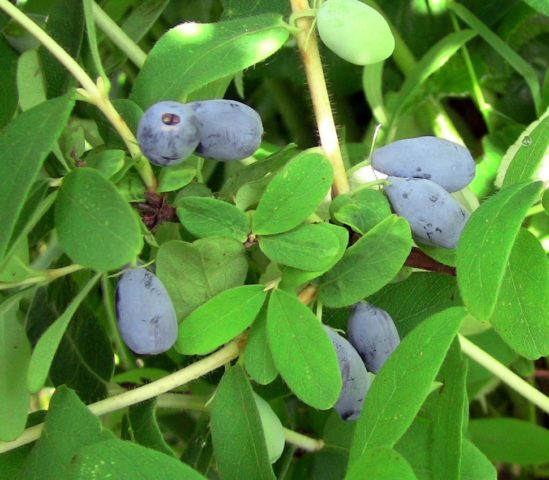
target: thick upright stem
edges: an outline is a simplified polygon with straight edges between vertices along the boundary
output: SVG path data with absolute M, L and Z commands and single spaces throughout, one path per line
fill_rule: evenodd
M 298 26 L 297 41 L 305 69 L 320 138 L 321 145 L 327 157 L 332 164 L 334 172 L 333 196 L 349 192 L 349 184 L 344 165 L 328 93 L 326 83 L 319 52 L 317 38 L 315 32 L 311 32 L 312 22 L 311 17 L 300 17 L 296 22 Z M 311 8 L 307 0 L 291 0 L 292 9 L 294 14 L 298 14 Z

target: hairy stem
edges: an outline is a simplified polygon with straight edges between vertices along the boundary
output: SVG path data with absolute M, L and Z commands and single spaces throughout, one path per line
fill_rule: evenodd
M 300 13 L 310 10 L 309 0 L 291 0 L 293 14 L 297 18 L 296 23 L 299 28 L 297 35 L 297 41 L 305 69 L 320 138 L 320 142 L 325 154 L 332 164 L 334 175 L 333 196 L 349 192 L 349 184 L 342 156 L 326 84 L 325 78 L 318 47 L 317 37 L 315 33 L 311 31 L 312 21 L 310 17 L 299 17 Z
M 463 336 L 459 335 L 460 344 L 463 352 L 479 364 L 492 373 L 511 388 L 545 412 L 549 414 L 549 398 L 513 372 L 504 365 Z

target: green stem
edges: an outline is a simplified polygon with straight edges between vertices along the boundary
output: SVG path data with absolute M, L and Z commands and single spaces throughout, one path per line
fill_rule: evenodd
M 459 335 L 460 344 L 463 352 L 479 364 L 492 373 L 511 388 L 545 412 L 549 414 L 549 398 L 531 385 L 523 379 L 465 337 Z
M 0 8 L 16 21 L 37 39 L 75 78 L 79 82 L 88 101 L 93 104 L 105 115 L 124 141 L 130 154 L 135 160 L 135 166 L 143 181 L 149 191 L 156 191 L 157 182 L 153 170 L 149 163 L 143 156 L 134 135 L 112 104 L 109 98 L 104 83 L 100 77 L 97 84 L 93 81 L 80 65 L 51 37 L 31 19 L 7 0 L 0 0 Z
M 289 429 L 284 428 L 285 438 L 286 442 L 294 445 L 303 450 L 311 452 L 315 452 L 321 450 L 324 446 L 324 441 L 321 439 L 315 439 L 304 435 Z
M 92 1 L 92 8 L 94 19 L 98 26 L 109 39 L 139 68 L 142 68 L 147 56 L 147 54 L 121 29 L 101 8 L 98 4 Z
M 65 267 L 43 271 L 44 272 L 39 272 L 39 275 L 27 278 L 19 282 L 10 283 L 8 282 L 0 282 L 0 291 L 14 288 L 50 282 L 62 277 L 86 268 L 80 265 L 74 264 Z

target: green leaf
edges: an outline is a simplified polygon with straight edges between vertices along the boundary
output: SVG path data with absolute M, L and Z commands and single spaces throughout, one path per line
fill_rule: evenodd
M 496 468 L 476 446 L 468 439 L 464 438 L 462 452 L 462 465 L 461 480 L 477 480 L 481 478 L 484 480 L 497 480 L 497 476 L 498 476 Z
M 55 3 L 54 8 L 49 12 L 45 28 L 46 33 L 54 39 L 60 46 L 64 50 L 73 58 L 77 60 L 79 59 L 85 24 L 84 19 L 84 11 L 82 2 L 75 2 L 72 0 L 60 0 Z M 46 89 L 49 98 L 57 97 L 65 93 L 74 80 L 70 72 L 43 45 L 38 50 L 38 54 L 44 77 Z
M 144 246 L 140 226 L 137 215 L 119 193 L 115 186 L 96 170 L 89 168 L 79 168 L 68 174 L 64 179 L 56 202 L 55 221 L 60 245 L 74 262 L 101 272 L 118 268 L 134 260 Z
M 30 358 L 30 345 L 24 330 L 17 317 L 17 312 L 21 296 L 15 295 L 0 303 L 0 373 L 0 399 L 1 403 L 0 412 L 0 441 L 11 441 L 20 436 L 24 430 L 30 403 L 30 395 L 26 387 L 26 375 Z
M 538 11 L 540 13 L 546 16 L 549 16 L 549 5 L 544 1 L 546 0 L 522 0 L 526 3 L 531 7 Z
M 158 101 L 170 98 L 176 100 L 183 101 L 194 91 L 214 81 L 236 73 L 257 63 L 275 53 L 287 40 L 289 33 L 280 15 L 267 14 L 247 18 L 208 24 L 191 22 L 180 24 L 163 35 L 148 55 L 147 59 L 135 82 L 131 98 L 144 109 Z
M 402 267 L 412 247 L 412 241 L 409 223 L 404 219 L 395 215 L 391 215 L 369 231 L 347 250 L 341 260 L 328 272 L 320 278 L 319 298 L 325 306 L 336 307 L 351 305 L 376 292 L 394 278 Z
M 244 353 L 244 364 L 247 372 L 254 381 L 262 385 L 266 385 L 274 381 L 278 374 L 270 349 L 268 342 L 267 329 L 267 310 L 263 307 L 252 327 L 246 345 Z
M 174 305 L 179 318 L 184 317 L 211 298 L 220 292 L 243 284 L 246 278 L 248 265 L 244 248 L 240 243 L 232 239 L 211 237 L 213 238 L 197 240 L 193 244 L 180 241 L 170 241 L 162 244 L 158 251 L 156 261 L 157 275 L 166 287 Z
M 126 150 L 126 146 L 123 140 L 110 121 L 95 107 L 89 106 L 90 116 L 95 120 L 99 133 L 104 143 L 107 148 Z M 112 103 L 116 110 L 124 120 L 132 132 L 136 132 L 140 120 L 143 115 L 143 110 L 135 103 L 128 99 L 113 99 Z
M 247 0 L 222 0 L 223 8 L 223 15 L 229 18 L 244 16 L 256 15 L 262 13 L 279 13 L 285 16 L 289 16 L 291 12 L 291 6 L 284 0 L 262 0 L 256 1 L 252 4 Z
M 92 278 L 73 300 L 62 314 L 48 329 L 41 337 L 33 351 L 30 361 L 27 378 L 27 384 L 30 392 L 35 393 L 41 389 L 45 382 L 54 357 L 63 336 L 73 316 L 78 308 L 100 277 L 98 273 Z
M 123 439 L 127 439 L 147 447 L 168 455 L 175 456 L 173 451 L 164 438 L 158 424 L 155 413 L 156 398 L 131 406 L 127 414 L 124 418 L 123 432 L 124 434 Z
M 19 58 L 17 69 L 17 86 L 19 97 L 19 105 L 22 111 L 25 111 L 40 104 L 46 100 L 45 84 L 42 71 L 40 65 L 37 50 L 28 50 L 22 54 Z
M 542 312 L 549 312 L 549 271 L 546 253 L 537 239 L 527 230 L 521 228 L 514 244 L 506 266 L 495 309 L 490 321 L 497 333 L 517 352 L 524 357 L 533 360 L 549 354 L 549 317 Z
M 365 478 L 365 474 L 369 478 L 377 480 L 414 480 L 417 478 L 410 464 L 397 451 L 384 447 L 381 447 L 368 450 L 356 461 L 346 476 L 344 480 L 361 480 Z
M 384 105 L 383 94 L 383 84 L 382 80 L 384 65 L 384 61 L 378 63 L 365 66 L 363 69 L 362 80 L 363 89 L 369 106 L 372 113 L 377 122 L 383 125 L 387 124 L 388 120 Z
M 275 366 L 292 391 L 304 402 L 313 407 L 322 410 L 330 408 L 337 402 L 342 386 L 342 380 L 336 353 L 331 341 L 319 321 L 312 312 L 295 297 L 281 290 L 274 290 L 271 295 L 268 306 L 267 326 L 268 338 L 271 351 Z
M 215 456 L 221 477 L 225 480 L 258 479 L 265 479 L 274 480 L 274 475 L 269 461 L 262 424 L 252 390 L 244 372 L 240 366 L 235 366 L 226 371 L 216 391 L 211 416 L 211 430 Z
M 195 236 L 201 238 L 205 237 L 218 236 L 230 238 L 234 239 L 240 242 L 244 242 L 247 238 L 250 231 L 250 222 L 248 216 L 232 204 L 211 198 L 190 196 L 181 199 L 178 203 L 177 214 L 184 227 Z
M 456 2 L 452 2 L 448 5 L 451 10 L 473 29 L 513 68 L 522 76 L 529 87 L 538 113 L 540 112 L 542 104 L 541 90 L 537 72 L 533 67 L 518 54 L 502 39 L 491 30 L 478 18 L 464 6 Z
M 538 179 L 537 174 L 547 154 L 549 147 L 549 109 L 543 117 L 529 125 L 522 133 L 514 144 L 509 147 L 501 161 L 501 165 L 496 181 L 496 185 L 503 185 L 504 188 L 510 185 L 533 179 Z
M 0 203 L 2 207 L 0 215 L 0 259 L 3 257 L 20 212 L 26 199 L 47 155 L 65 126 L 74 104 L 73 95 L 68 95 L 44 103 L 20 115 L 5 128 L 0 134 Z
M 246 285 L 227 290 L 218 294 L 199 307 L 183 320 L 179 327 L 179 332 L 175 347 L 179 353 L 188 354 L 207 354 L 223 344 L 231 340 L 241 333 L 253 323 L 263 304 L 267 295 L 263 285 Z
M 456 254 L 457 278 L 463 300 L 470 313 L 480 321 L 488 321 L 493 314 L 509 257 L 523 220 L 530 206 L 540 194 L 543 184 L 539 182 L 527 182 L 512 185 L 489 198 L 471 216 L 462 233 Z
M 17 76 L 17 69 L 18 57 L 14 51 L 2 35 L 0 38 L 0 71 L 3 73 L 0 76 L 0 89 L 3 98 L 0 104 L 0 131 L 11 120 L 16 111 L 18 106 Z
M 425 319 L 435 313 L 455 305 L 459 302 L 458 290 L 455 277 L 431 272 L 416 272 L 404 281 L 389 284 L 367 300 L 373 304 L 389 312 L 394 321 L 401 336 L 404 337 Z
M 259 245 L 264 254 L 271 260 L 280 264 L 308 271 L 324 271 L 333 264 L 340 251 L 340 245 L 339 238 L 330 226 L 323 224 L 304 224 L 290 231 L 276 235 L 259 237 Z
M 539 465 L 549 462 L 549 432 L 544 428 L 535 424 L 512 418 L 485 418 L 471 421 L 469 425 L 469 433 L 474 444 L 491 460 L 495 462 L 502 462 L 521 465 Z
M 56 480 L 70 478 L 66 473 L 71 467 L 75 455 L 85 446 L 106 440 L 114 436 L 108 431 L 103 431 L 100 422 L 78 398 L 72 390 L 63 386 L 57 389 L 51 400 L 42 435 L 28 456 L 19 480 L 36 480 L 38 475 L 41 480 Z
M 454 307 L 435 314 L 424 321 L 404 338 L 377 375 L 367 395 L 361 415 L 357 423 L 350 454 L 350 464 L 354 463 L 365 451 L 381 446 L 392 448 L 412 423 L 420 408 L 430 392 L 437 374 L 466 314 L 464 308 Z
M 296 156 L 279 171 L 271 181 L 261 199 L 253 217 L 253 232 L 258 235 L 270 235 L 284 232 L 296 227 L 315 211 L 330 190 L 333 178 L 332 166 L 324 156 L 316 151 L 306 151 Z
M 161 169 L 158 180 L 159 184 L 157 191 L 160 193 L 165 192 L 169 192 L 181 189 L 187 185 L 193 180 L 197 173 L 195 168 L 184 163 L 169 167 L 165 167 Z
M 370 189 L 363 189 L 351 194 L 340 195 L 333 200 L 330 206 L 330 215 L 339 222 L 350 226 L 356 232 L 363 235 L 387 217 L 391 215 L 391 209 L 386 196 L 379 191 Z
M 80 449 L 73 458 L 71 473 L 71 478 L 82 480 L 101 480 L 130 478 L 141 479 L 200 480 L 206 480 L 204 477 L 187 465 L 167 455 L 145 447 L 116 439 L 93 444 Z
M 86 155 L 85 160 L 87 166 L 99 171 L 107 178 L 111 178 L 117 173 L 124 168 L 125 158 L 125 151 L 114 149 L 108 150 L 92 151 Z

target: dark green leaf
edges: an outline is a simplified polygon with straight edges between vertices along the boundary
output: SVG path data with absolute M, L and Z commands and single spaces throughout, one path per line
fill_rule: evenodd
M 247 0 L 222 0 L 224 11 L 223 15 L 228 18 L 255 15 L 265 13 L 278 13 L 286 16 L 291 13 L 290 5 L 284 0 L 257 0 L 252 4 Z
M 396 479 L 403 480 L 414 480 L 417 478 L 412 468 L 405 459 L 396 451 L 386 447 L 380 447 L 372 449 L 366 450 L 364 454 L 355 462 L 345 478 L 347 480 L 361 480 L 365 478 L 365 474 L 370 478 L 378 480 L 392 480 Z
M 26 374 L 30 358 L 30 345 L 24 330 L 17 317 L 17 313 L 20 297 L 12 296 L 0 304 L 0 372 L 3 372 L 0 376 L 0 441 L 10 441 L 20 436 L 25 427 L 30 400 L 30 395 L 26 387 Z
M 549 462 L 549 431 L 535 424 L 512 418 L 485 418 L 471 421 L 469 425 L 469 433 L 474 444 L 491 460 L 495 462 L 502 462 L 523 465 L 539 465 Z
M 267 295 L 263 285 L 245 285 L 221 292 L 196 309 L 180 323 L 178 338 L 175 347 L 178 352 L 185 354 L 206 354 L 234 338 L 242 332 L 253 323 L 263 304 Z
M 526 182 L 512 185 L 491 197 L 474 212 L 465 226 L 458 246 L 456 259 L 459 285 L 462 298 L 470 313 L 480 321 L 488 321 L 494 312 L 497 298 L 502 284 L 506 266 L 521 225 L 528 209 L 539 195 L 542 188 L 542 182 Z
M 267 329 L 269 343 L 275 366 L 292 391 L 304 402 L 318 409 L 327 409 L 333 406 L 337 400 L 342 387 L 342 379 L 335 350 L 329 337 L 324 330 L 320 322 L 311 311 L 294 296 L 280 290 L 274 290 L 271 295 L 268 306 Z
M 194 91 L 214 81 L 236 73 L 272 55 L 286 42 L 289 32 L 279 15 L 267 14 L 258 16 L 210 24 L 190 22 L 181 24 L 164 34 L 149 54 L 146 62 L 135 82 L 131 98 L 144 109 L 156 102 L 167 98 L 183 101 Z
M 80 449 L 73 459 L 72 466 L 72 477 L 81 480 L 101 480 L 130 478 L 184 480 L 206 480 L 203 476 L 185 464 L 169 456 L 145 447 L 116 439 L 93 444 Z
M 64 127 L 74 104 L 73 95 L 67 95 L 42 104 L 20 115 L 7 127 L 0 133 L 0 202 L 2 209 L 0 216 L 0 259 L 5 252 L 20 211 L 45 159 Z
M 258 479 L 275 479 L 269 462 L 263 429 L 253 392 L 244 372 L 241 367 L 235 366 L 226 371 L 217 389 L 211 415 L 211 429 L 215 456 L 221 477 L 225 480 Z
M 248 268 L 244 247 L 238 242 L 231 239 L 213 237 L 196 241 L 193 244 L 179 241 L 170 241 L 162 244 L 158 252 L 156 262 L 158 276 L 166 287 L 174 304 L 179 318 L 185 317 L 192 311 L 220 292 L 244 284 Z
M 402 340 L 399 346 L 389 358 L 374 380 L 366 398 L 362 413 L 357 423 L 350 454 L 350 462 L 354 463 L 365 451 L 380 446 L 392 448 L 410 426 L 430 391 L 437 374 L 466 314 L 463 308 L 455 307 L 435 314 L 424 321 Z
M 290 231 L 275 235 L 259 237 L 259 245 L 264 254 L 274 262 L 307 271 L 324 271 L 333 264 L 340 251 L 340 243 L 338 237 L 331 227 L 325 224 L 304 224 Z
M 324 156 L 316 151 L 306 151 L 295 157 L 282 168 L 270 182 L 260 201 L 253 217 L 253 230 L 256 235 L 270 235 L 284 232 L 296 227 L 315 211 L 330 190 L 333 177 L 332 166 Z
M 120 267 L 134 260 L 141 250 L 143 245 L 140 224 L 137 215 L 119 193 L 112 183 L 97 171 L 90 168 L 78 168 L 65 177 L 56 203 L 55 220 L 60 243 L 64 251 L 77 263 L 103 272 Z
M 410 228 L 408 222 L 400 217 L 393 215 L 384 220 L 362 237 L 351 247 L 347 250 L 342 258 L 331 270 L 321 277 L 320 281 L 319 298 L 326 306 L 339 307 L 350 305 L 376 292 L 394 278 L 402 267 L 412 247 L 412 242 Z
M 18 57 L 3 36 L 0 39 L 0 72 L 3 72 L 0 76 L 0 89 L 3 98 L 0 104 L 0 130 L 11 120 L 18 107 L 17 72 L 17 67 Z
M 265 307 L 259 314 L 251 329 L 246 345 L 244 353 L 244 363 L 247 372 L 254 381 L 260 384 L 265 385 L 271 383 L 277 377 L 278 373 L 274 363 L 268 342 L 267 329 L 267 311 Z
M 184 227 L 195 236 L 199 238 L 217 236 L 232 238 L 240 242 L 244 242 L 247 238 L 250 231 L 250 222 L 248 216 L 232 204 L 211 198 L 190 196 L 182 199 L 178 202 L 177 214 Z

